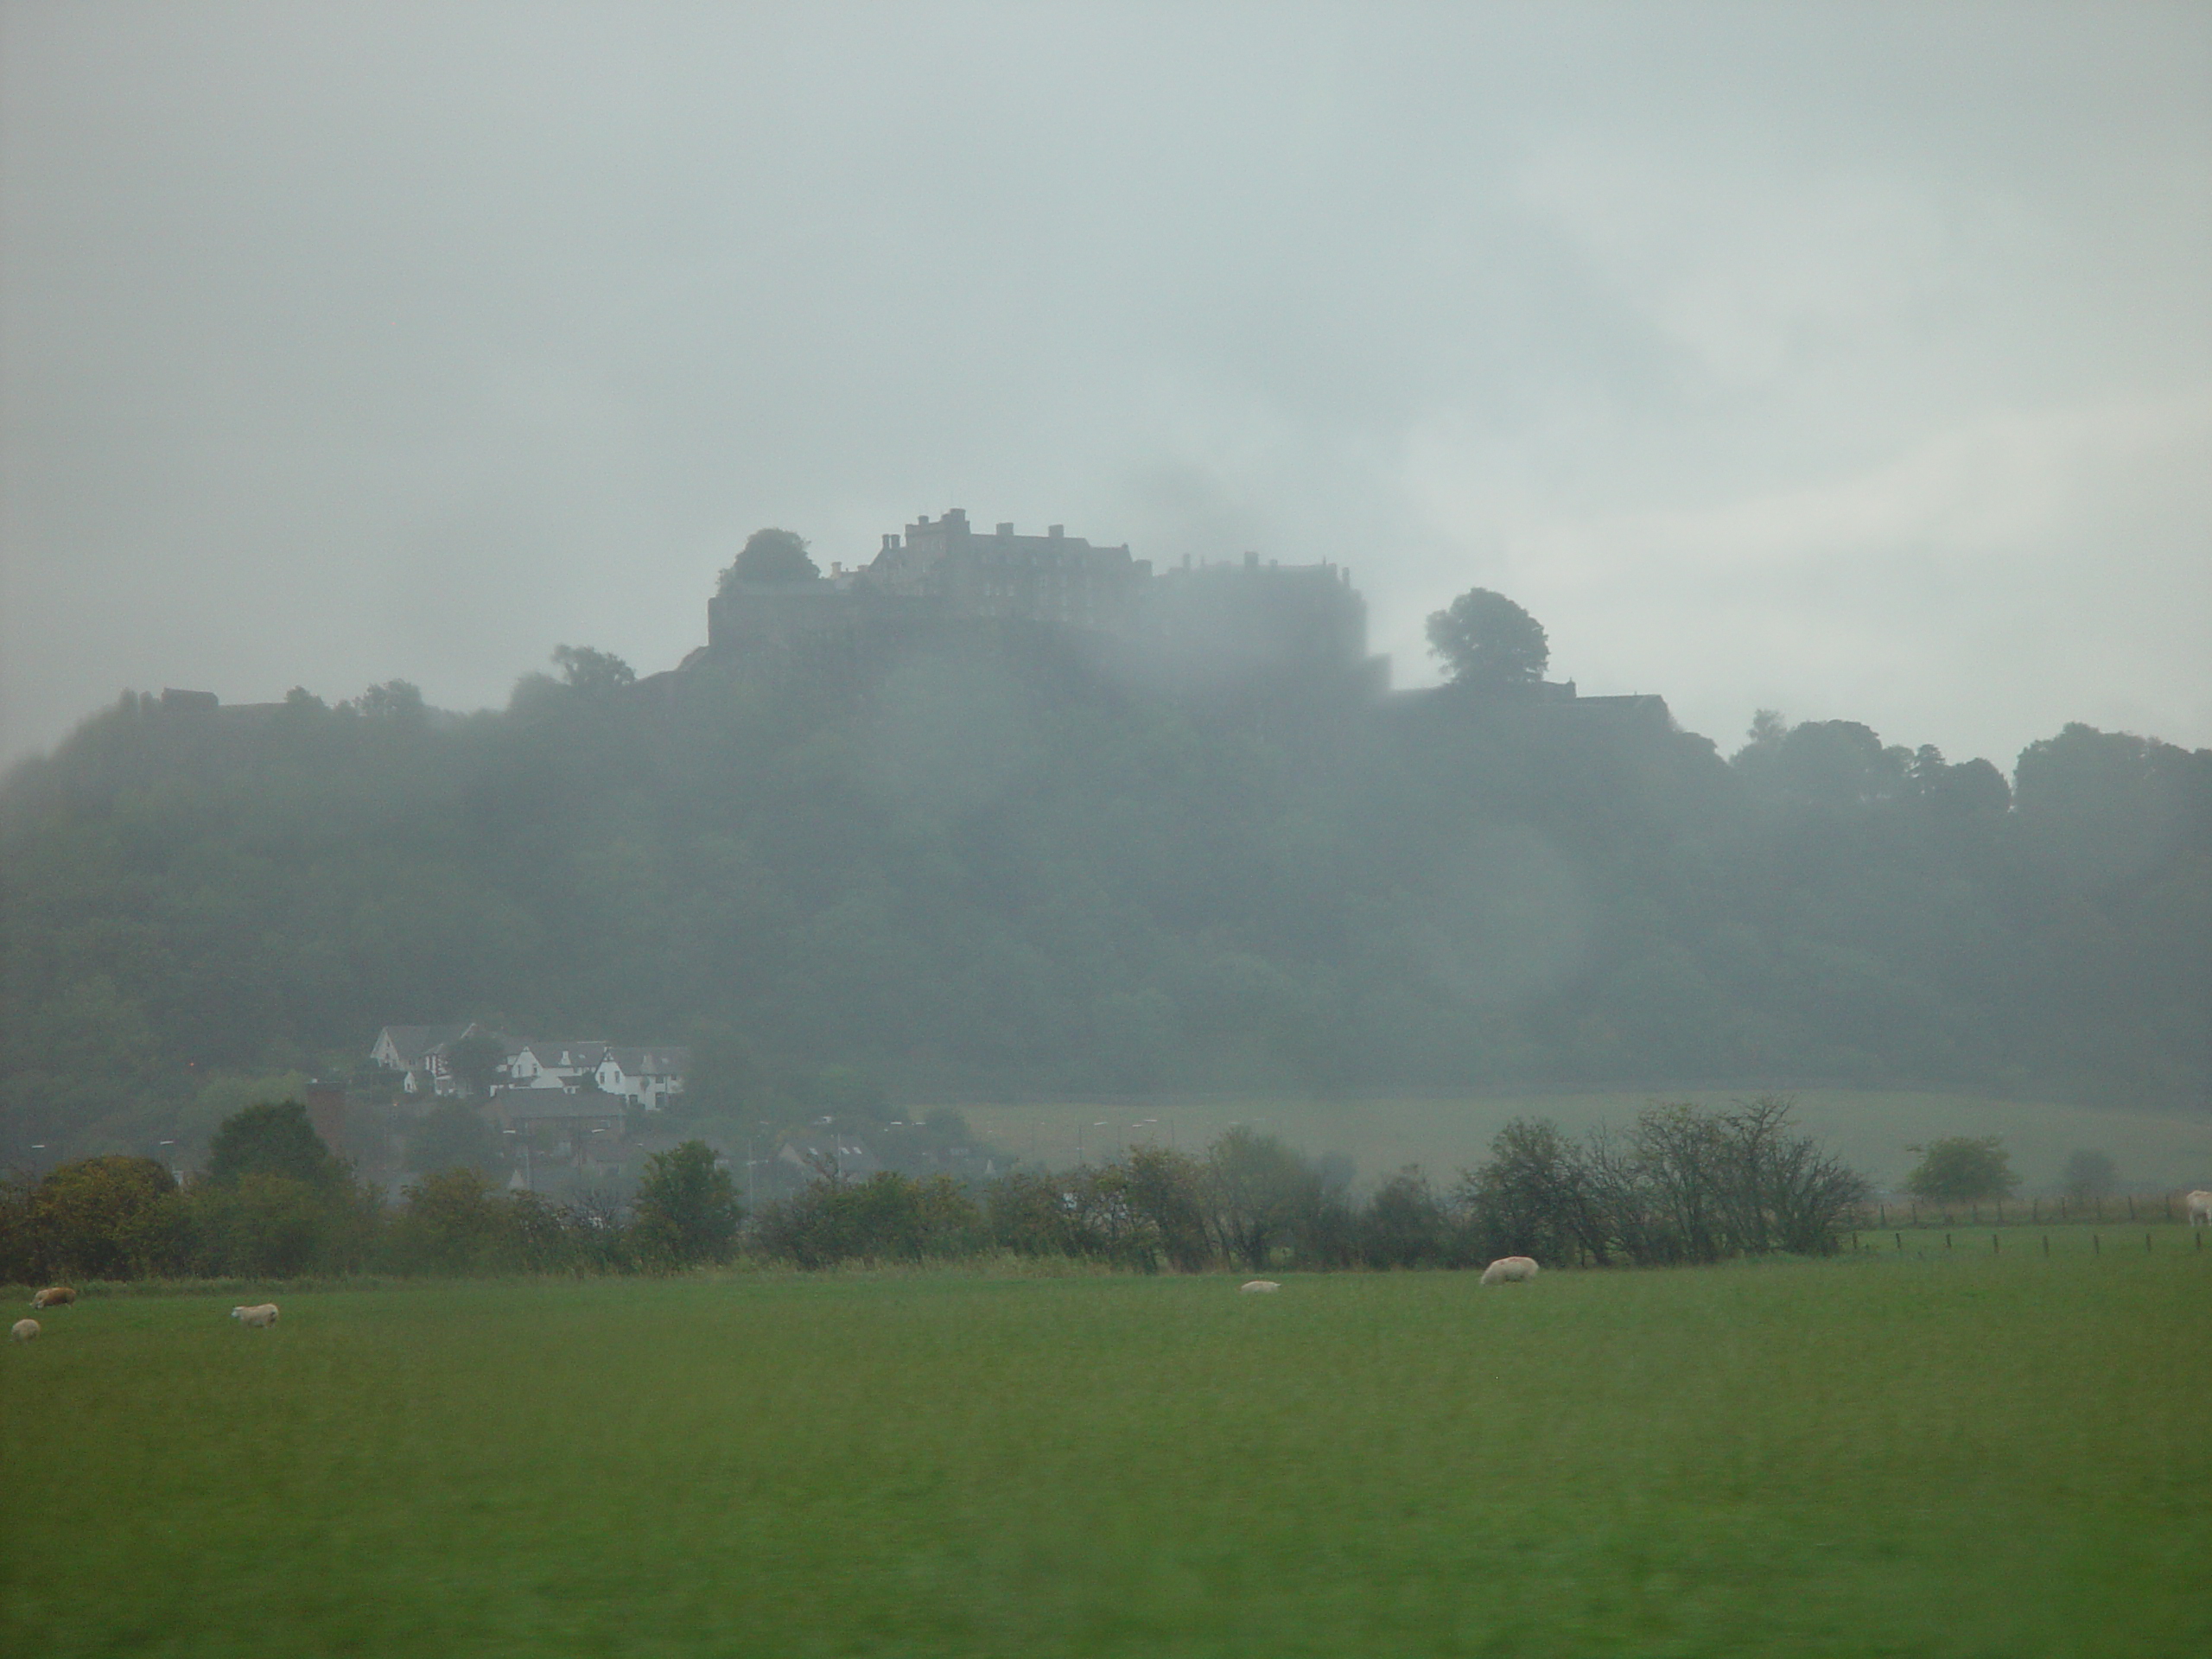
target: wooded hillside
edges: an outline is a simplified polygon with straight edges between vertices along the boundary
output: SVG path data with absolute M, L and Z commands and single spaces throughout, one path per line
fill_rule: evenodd
M 700 1097 L 729 1108 L 779 1068 L 863 1067 L 896 1093 L 1299 1090 L 1914 1082 L 2173 1103 L 2207 1099 L 2212 921 L 2212 755 L 2074 726 L 2019 756 L 2016 774 L 1892 748 L 1853 724 L 1762 725 L 1734 759 L 1662 722 L 1458 686 L 1374 702 L 1340 687 L 1221 701 L 1141 693 L 1092 665 L 1066 636 L 978 631 L 885 664 L 526 680 L 505 712 L 441 717 L 397 687 L 334 709 L 300 692 L 274 712 L 181 711 L 128 696 L 0 788 L 6 969 L 3 1158 L 163 1134 L 223 1074 L 355 1068 L 381 1024 L 480 1018 L 542 1033 L 696 1044 Z

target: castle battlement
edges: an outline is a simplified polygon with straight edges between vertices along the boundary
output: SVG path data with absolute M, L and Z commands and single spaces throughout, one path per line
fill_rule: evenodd
M 1248 552 L 1238 561 L 1182 564 L 1161 574 L 1124 545 L 1096 545 L 1052 524 L 1043 535 L 1019 535 L 1011 521 L 979 534 L 963 509 L 953 506 L 935 520 L 925 514 L 890 533 L 865 566 L 833 565 L 830 577 L 785 583 L 731 582 L 709 603 L 709 653 L 716 656 L 773 648 L 865 651 L 899 637 L 969 620 L 998 620 L 1077 628 L 1122 641 L 1141 671 L 1185 678 L 1192 667 L 1217 681 L 1319 671 L 1355 671 L 1376 684 L 1387 683 L 1387 664 L 1366 657 L 1366 607 L 1344 568 L 1330 563 L 1287 567 Z

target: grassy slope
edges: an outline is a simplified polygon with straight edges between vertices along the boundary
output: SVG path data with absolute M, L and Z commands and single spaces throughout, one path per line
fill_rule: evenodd
M 828 1655 L 2133 1655 L 2199 1649 L 2211 1635 L 2212 1377 L 2195 1336 L 2212 1292 L 2212 1253 L 2189 1252 L 2177 1230 L 2156 1255 L 1874 1258 L 1673 1273 L 1550 1275 L 1532 1287 L 1482 1291 L 1469 1274 L 1294 1278 L 1279 1297 L 1238 1297 L 1224 1278 L 1016 1281 L 945 1275 L 441 1288 L 290 1296 L 278 1329 L 248 1332 L 222 1317 L 230 1299 L 96 1299 L 48 1316 L 46 1338 L 0 1353 L 5 1441 L 5 1649 L 20 1653 Z
M 1079 1129 L 1090 1155 L 1155 1135 L 1198 1147 L 1237 1121 L 1254 1122 L 1310 1153 L 1342 1152 L 1353 1156 L 1362 1177 L 1372 1179 L 1416 1161 L 1448 1184 L 1455 1170 L 1478 1160 L 1497 1128 L 1515 1116 L 1546 1116 L 1576 1131 L 1601 1122 L 1624 1127 L 1653 1098 L 1692 1098 L 1717 1108 L 1750 1090 L 1337 1102 L 1205 1101 L 1147 1106 L 963 1104 L 969 1123 L 1009 1155 L 1058 1165 L 1073 1160 Z M 1905 1146 L 1945 1135 L 2002 1135 L 2017 1169 L 2032 1188 L 2056 1182 L 2067 1156 L 2078 1148 L 2104 1149 L 2116 1159 L 2125 1180 L 2179 1186 L 2212 1185 L 2212 1116 L 2105 1109 L 1932 1093 L 1815 1090 L 1794 1092 L 1802 1122 L 1879 1183 L 1898 1182 L 1915 1160 Z

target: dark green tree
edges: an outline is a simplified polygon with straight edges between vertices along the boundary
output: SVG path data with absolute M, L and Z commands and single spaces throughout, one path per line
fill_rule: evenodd
M 505 1162 L 496 1135 L 474 1107 L 453 1102 L 436 1108 L 418 1121 L 407 1137 L 408 1166 L 423 1173 L 465 1168 L 487 1176 L 500 1170 Z
M 2065 1166 L 2062 1182 L 2068 1197 L 2077 1199 L 2098 1199 L 2113 1194 L 2118 1184 L 2118 1168 L 2113 1158 L 2103 1151 L 2083 1149 L 2071 1154 Z
M 232 1185 L 247 1175 L 280 1175 L 321 1190 L 343 1184 L 346 1170 L 310 1124 L 304 1106 L 296 1100 L 252 1105 L 224 1121 L 210 1142 L 208 1178 L 219 1185 Z
M 1151 1226 L 1159 1252 L 1179 1271 L 1198 1272 L 1211 1265 L 1212 1244 L 1208 1234 L 1205 1166 L 1186 1154 L 1154 1145 L 1133 1147 L 1125 1160 L 1127 1201 L 1135 1213 Z
M 764 528 L 753 532 L 735 560 L 721 578 L 720 591 L 727 594 L 736 583 L 788 583 L 811 582 L 819 579 L 820 571 L 810 556 L 808 543 L 795 532 L 776 528 Z
M 350 706 L 365 716 L 419 726 L 425 721 L 427 711 L 420 689 L 405 680 L 396 679 L 365 690 Z
M 383 1219 L 368 1195 L 340 1182 L 323 1185 L 288 1173 L 249 1171 L 232 1181 L 203 1183 L 187 1192 L 184 1205 L 193 1271 L 210 1276 L 240 1274 L 289 1277 L 312 1272 L 343 1273 L 359 1268 Z
M 448 1071 L 467 1096 L 478 1100 L 487 1098 L 506 1056 L 506 1044 L 499 1035 L 480 1031 L 471 1031 L 454 1041 L 448 1051 Z
M 1507 1123 L 1492 1139 L 1487 1160 L 1464 1178 L 1457 1197 L 1473 1221 L 1478 1253 L 1487 1259 L 1508 1254 L 1528 1255 L 1548 1263 L 1573 1259 L 1578 1247 L 1604 1250 L 1608 1236 L 1599 1214 L 1598 1191 L 1588 1154 L 1548 1120 L 1516 1118 Z
M 175 1227 L 176 1185 L 168 1168 L 156 1160 L 141 1157 L 114 1155 L 91 1158 L 58 1166 L 40 1182 L 30 1198 L 30 1222 L 39 1254 L 48 1272 L 94 1278 L 123 1279 L 162 1268 Z
M 617 656 L 591 647 L 559 645 L 552 652 L 552 659 L 561 670 L 563 683 L 570 688 L 593 695 L 605 695 L 633 684 L 637 675 L 628 664 Z
M 2018 1185 L 2020 1178 L 2012 1172 L 1999 1137 L 1946 1137 L 1906 1149 L 1922 1153 L 1921 1161 L 1906 1178 L 1905 1189 L 1916 1197 L 1938 1202 L 1969 1202 L 2005 1198 Z
M 440 1170 L 403 1189 L 405 1210 L 394 1224 L 389 1249 L 402 1271 L 440 1273 L 483 1272 L 497 1267 L 503 1249 L 518 1233 L 511 1209 L 499 1204 L 486 1179 L 474 1168 L 453 1167 Z
M 1541 681 L 1550 658 L 1546 631 L 1524 608 L 1503 595 L 1479 587 L 1470 590 L 1427 619 L 1427 633 L 1433 653 L 1443 660 L 1455 682 L 1494 686 L 1531 684 Z
M 734 1253 L 741 1212 L 728 1171 L 717 1166 L 716 1154 L 703 1141 L 693 1140 L 649 1158 L 635 1204 L 636 1230 L 642 1254 L 664 1266 L 679 1267 L 728 1261 Z
M 1907 792 L 1909 770 L 1916 764 L 1914 754 L 1900 747 L 1885 747 L 1877 734 L 1860 721 L 1805 721 L 1789 728 L 1769 746 L 1754 728 L 1753 742 L 1737 756 L 1738 767 L 1764 792 L 1801 804 L 1835 807 L 1866 804 L 1897 798 Z M 1935 752 L 1924 750 L 1917 764 L 1925 771 Z M 1931 764 L 1941 766 L 1940 755 Z
M 2011 804 L 2011 787 L 2002 773 L 1987 760 L 1976 759 L 1929 771 L 1916 770 L 1912 793 L 1929 810 L 1945 821 L 1991 823 L 2003 818 Z
M 1371 1267 L 1389 1268 L 1441 1265 L 1453 1243 L 1448 1214 L 1420 1168 L 1409 1166 L 1378 1186 L 1360 1219 L 1360 1248 L 1363 1259 Z
M 1324 1196 L 1320 1178 L 1298 1154 L 1276 1137 L 1241 1125 L 1229 1130 L 1209 1147 L 1205 1180 L 1216 1238 L 1222 1255 L 1256 1272 L 1268 1268 L 1276 1245 L 1288 1243 L 1320 1209 Z

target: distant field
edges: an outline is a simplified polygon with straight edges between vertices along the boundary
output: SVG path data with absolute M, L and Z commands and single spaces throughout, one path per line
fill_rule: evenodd
M 1417 1162 L 1446 1185 L 1459 1168 L 1478 1160 L 1496 1131 L 1515 1116 L 1548 1116 L 1573 1131 L 1602 1122 L 1624 1125 L 1655 1098 L 1692 1098 L 1715 1108 L 1747 1091 L 1722 1090 L 1679 1092 L 1316 1102 L 1220 1100 L 1144 1107 L 964 1105 L 960 1109 L 974 1127 L 1008 1155 L 1057 1165 L 1074 1160 L 1079 1148 L 1090 1157 L 1153 1136 L 1197 1147 L 1239 1121 L 1272 1131 L 1311 1154 L 1342 1153 L 1353 1158 L 1362 1179 L 1371 1179 Z M 1894 1186 L 1915 1160 L 1905 1147 L 1936 1136 L 2000 1135 L 2029 1187 L 2047 1188 L 2057 1181 L 2068 1155 L 2079 1149 L 2103 1150 L 2116 1159 L 2124 1181 L 2177 1187 L 2212 1186 L 2212 1116 L 2102 1109 L 1932 1093 L 1796 1090 L 1801 1121 L 1879 1184 Z
M 49 1314 L 38 1343 L 0 1345 L 0 1647 L 21 1655 L 1228 1656 L 2137 1656 L 2202 1651 L 2212 1637 L 2212 1370 L 2204 1357 L 2212 1255 L 2169 1228 L 2146 1250 L 1930 1250 L 1690 1271 L 1548 1274 L 1532 1286 L 1482 1290 L 1471 1274 L 1293 1276 L 1276 1297 L 1238 1296 L 1233 1277 L 1012 1279 L 951 1273 L 432 1287 L 288 1295 L 276 1330 L 247 1332 L 224 1317 L 232 1297 L 100 1297 Z

